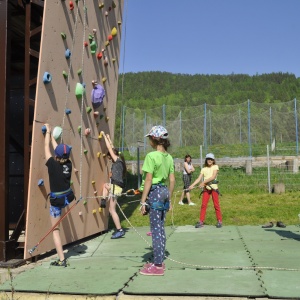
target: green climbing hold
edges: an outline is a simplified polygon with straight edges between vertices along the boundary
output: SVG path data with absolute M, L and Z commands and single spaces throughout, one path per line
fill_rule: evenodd
M 81 133 L 81 126 L 78 126 L 78 133 Z
M 102 113 L 100 116 L 100 118 L 101 120 L 104 116 Z
M 94 35 L 91 34 L 90 33 L 88 37 L 90 41 L 93 41 L 94 39 Z
M 64 78 L 67 78 L 68 77 L 68 73 L 65 71 L 62 72 Z
M 97 45 L 95 41 L 93 40 L 90 44 L 91 53 L 94 54 L 96 53 L 97 49 Z
M 78 69 L 77 72 L 78 75 L 81 75 L 82 73 L 82 69 Z
M 86 107 L 86 112 L 89 113 L 93 110 L 92 109 L 91 107 Z
M 77 83 L 76 86 L 75 90 L 75 94 L 77 99 L 81 99 L 85 93 L 85 89 L 81 83 Z
M 84 154 L 87 154 L 88 152 L 89 151 L 85 149 L 84 152 Z
M 63 32 L 61 32 L 61 36 L 63 40 L 64 39 L 65 41 L 66 37 L 66 34 Z

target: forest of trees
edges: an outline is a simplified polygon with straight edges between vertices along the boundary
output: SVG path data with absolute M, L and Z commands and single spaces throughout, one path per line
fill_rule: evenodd
M 291 101 L 295 98 L 300 99 L 300 79 L 293 74 L 289 73 L 275 73 L 256 75 L 252 76 L 244 74 L 218 75 L 205 75 L 199 74 L 195 75 L 179 74 L 175 74 L 164 72 L 140 72 L 138 73 L 130 73 L 120 74 L 119 78 L 117 104 L 116 119 L 116 131 L 117 135 L 120 127 L 122 106 L 146 109 L 161 107 L 164 105 L 185 107 L 190 106 L 197 106 L 205 103 L 213 105 L 232 105 L 246 102 L 248 99 L 254 102 L 263 103 L 271 103 Z
M 177 106 L 196 106 L 205 103 L 217 105 L 231 105 L 244 102 L 249 99 L 254 102 L 269 103 L 289 101 L 300 96 L 300 78 L 296 78 L 295 74 L 285 73 L 276 73 L 257 75 L 252 76 L 243 74 L 219 75 L 197 75 L 175 74 L 164 72 L 142 72 L 138 73 L 130 73 L 120 74 L 119 78 L 118 93 L 118 103 L 125 105 L 132 108 L 137 107 L 151 108 L 165 104 Z

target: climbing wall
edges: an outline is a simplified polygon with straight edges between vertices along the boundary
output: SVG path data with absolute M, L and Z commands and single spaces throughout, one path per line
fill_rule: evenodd
M 80 200 L 63 220 L 60 226 L 61 237 L 64 245 L 108 229 L 108 208 L 104 209 L 98 208 L 103 184 L 108 181 L 108 175 L 109 165 L 105 156 L 107 149 L 100 132 L 109 133 L 113 141 L 115 119 L 121 33 L 123 0 L 79 0 L 75 1 L 53 0 L 45 1 L 35 108 L 33 128 L 26 226 L 26 231 L 24 259 L 55 249 L 51 233 L 43 240 L 51 228 L 49 213 L 49 201 L 46 196 L 50 191 L 44 151 L 44 123 L 48 123 L 54 129 L 58 143 L 66 143 L 72 147 L 70 158 L 73 164 L 72 181 L 72 187 L 76 196 Z M 70 206 L 75 204 L 74 200 Z M 97 81 L 97 85 L 92 82 Z M 101 100 L 105 92 L 105 97 Z

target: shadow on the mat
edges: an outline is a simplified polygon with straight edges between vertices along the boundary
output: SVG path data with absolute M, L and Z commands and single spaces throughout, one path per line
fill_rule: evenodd
M 146 253 L 142 256 L 143 260 L 141 261 L 146 262 L 153 262 L 153 252 L 152 248 L 148 247 L 144 249 L 148 249 L 149 251 L 150 252 Z M 165 256 L 168 257 L 170 256 L 170 253 L 167 249 L 165 252 Z
M 79 244 L 79 245 L 72 246 L 65 255 L 66 259 L 67 258 L 78 256 L 82 254 L 86 253 L 87 248 L 88 248 L 87 246 L 83 244 Z
M 268 231 L 272 231 L 279 235 L 280 236 L 285 237 L 283 238 L 293 239 L 299 241 L 300 241 L 300 234 L 297 234 L 293 232 L 289 231 L 273 229 L 269 229 Z

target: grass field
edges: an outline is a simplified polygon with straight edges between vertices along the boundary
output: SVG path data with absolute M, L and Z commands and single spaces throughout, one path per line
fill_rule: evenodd
M 229 225 L 262 225 L 270 221 L 274 222 L 281 221 L 286 225 L 295 225 L 300 224 L 298 214 L 300 214 L 300 191 L 288 192 L 283 194 L 255 193 L 246 193 L 241 190 L 238 194 L 236 191 L 232 193 L 222 190 L 222 194 L 220 197 L 220 203 L 223 216 L 223 222 L 224 226 Z M 176 173 L 176 185 L 172 199 L 173 209 L 167 214 L 166 225 L 193 225 L 199 220 L 199 216 L 201 201 L 199 197 L 200 189 L 194 189 L 191 193 L 191 200 L 196 203 L 196 206 L 190 206 L 186 205 L 182 206 L 178 204 L 182 190 L 182 186 L 181 173 Z M 141 215 L 139 211 L 140 206 L 139 202 L 140 196 L 132 197 L 121 197 L 118 201 L 124 214 L 129 220 L 134 227 L 149 225 L 149 217 Z M 205 224 L 212 225 L 216 224 L 216 219 L 212 200 L 210 200 L 207 210 Z M 136 188 L 137 179 L 134 175 L 129 176 L 127 185 L 131 188 Z M 117 210 L 121 220 L 122 226 L 126 228 L 130 226 L 122 213 Z M 110 228 L 114 227 L 110 219 Z

